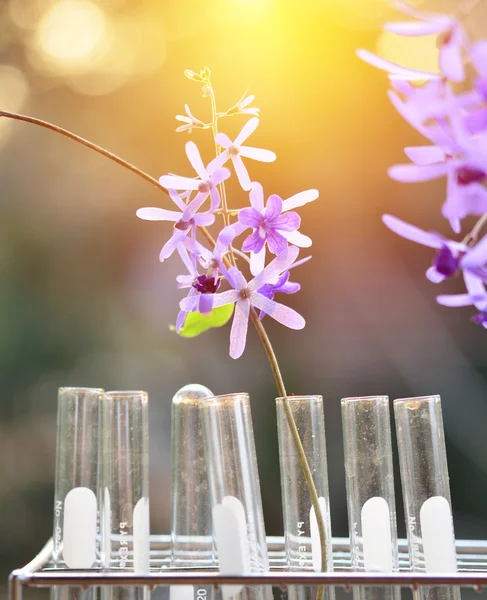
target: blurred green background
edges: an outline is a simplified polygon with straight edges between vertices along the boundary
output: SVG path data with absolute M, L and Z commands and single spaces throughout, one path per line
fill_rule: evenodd
M 248 87 L 261 111 L 261 122 L 251 144 L 274 150 L 279 158 L 272 165 L 249 164 L 251 177 L 262 182 L 267 192 L 287 197 L 306 188 L 319 188 L 320 199 L 301 210 L 303 232 L 314 238 L 313 259 L 293 274 L 302 285 L 302 293 L 283 299 L 306 317 L 308 328 L 296 333 L 266 319 L 290 394 L 321 394 L 325 397 L 333 533 L 347 535 L 340 398 L 352 395 L 388 394 L 391 398 L 438 393 L 442 398 L 457 537 L 487 538 L 487 376 L 486 331 L 470 322 L 468 309 L 452 310 L 435 305 L 437 289 L 422 276 L 432 259 L 430 251 L 393 236 L 381 223 L 381 214 L 391 212 L 424 228 L 450 233 L 438 210 L 446 194 L 444 181 L 408 186 L 389 181 L 385 169 L 403 158 L 402 148 L 421 140 L 388 105 L 386 77 L 356 59 L 356 47 L 373 49 L 414 66 L 435 64 L 435 42 L 428 39 L 406 47 L 390 37 L 379 37 L 381 22 L 395 16 L 387 0 L 61 0 L 2 0 L 0 7 L 0 108 L 21 112 L 57 123 L 113 151 L 157 177 L 170 172 L 193 176 L 183 151 L 186 140 L 195 139 L 208 162 L 212 147 L 207 132 L 175 133 L 175 117 L 187 102 L 198 117 L 207 118 L 210 110 L 197 85 L 182 77 L 185 69 L 211 68 L 219 106 L 227 109 Z M 171 332 L 182 293 L 176 290 L 175 276 L 181 272 L 177 257 L 161 265 L 157 254 L 171 232 L 170 225 L 137 220 L 135 210 L 144 206 L 170 207 L 167 197 L 131 173 L 71 141 L 34 126 L 2 119 L 0 123 L 0 307 L 1 311 L 0 362 L 0 579 L 4 593 L 8 572 L 30 560 L 52 533 L 56 400 L 58 386 L 94 386 L 109 389 L 145 389 L 150 393 L 151 479 L 151 532 L 169 532 L 170 490 L 170 401 L 175 392 L 190 381 L 205 384 L 216 393 L 247 391 L 251 397 L 268 534 L 282 533 L 273 379 L 256 335 L 250 330 L 245 354 L 238 362 L 228 358 L 228 326 L 188 341 Z M 467 25 L 474 36 L 487 35 L 487 7 L 483 2 Z M 232 136 L 245 122 L 240 116 L 223 129 Z M 404 535 L 401 495 L 397 488 L 399 533 Z M 455 6 L 453 1 L 418 3 L 431 8 Z M 458 279 L 442 286 L 444 292 L 463 289 Z

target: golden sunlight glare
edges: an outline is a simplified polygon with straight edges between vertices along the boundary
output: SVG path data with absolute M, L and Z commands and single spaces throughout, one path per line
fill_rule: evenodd
M 94 3 L 88 0 L 60 0 L 49 8 L 42 17 L 36 33 L 37 44 L 48 57 L 60 63 L 67 64 L 86 64 L 102 46 L 105 38 L 107 27 L 107 22 L 104 12 Z

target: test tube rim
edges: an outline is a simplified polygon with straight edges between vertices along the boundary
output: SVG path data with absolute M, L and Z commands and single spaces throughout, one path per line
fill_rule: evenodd
M 104 394 L 105 390 L 102 388 L 78 387 L 74 386 L 67 386 L 63 387 L 58 387 L 58 394 L 61 395 L 71 392 L 72 393 L 85 393 Z
M 434 394 L 428 395 L 423 396 L 402 398 L 397 398 L 392 401 L 394 406 L 406 405 L 410 403 L 419 403 L 424 404 L 429 401 L 433 401 L 436 403 L 441 402 L 441 396 L 438 394 Z
M 250 398 L 249 393 L 245 392 L 232 392 L 234 393 L 223 394 L 212 396 L 207 398 L 206 400 L 208 404 L 212 403 L 219 404 L 224 399 L 229 399 L 229 400 L 241 398 L 245 403 L 250 403 Z
M 294 395 L 281 397 L 277 397 L 276 399 L 276 403 L 281 403 L 286 399 L 290 401 L 296 401 L 315 400 L 319 402 L 323 402 L 323 396 L 318 394 L 313 395 L 313 394 L 309 395 Z
M 148 400 L 148 392 L 141 390 L 110 390 L 103 393 L 103 398 L 110 400 L 124 399 L 131 398 L 141 398 L 143 402 Z
M 341 401 L 342 406 L 349 404 L 357 403 L 359 402 L 376 400 L 385 401 L 388 405 L 389 401 L 389 395 L 371 395 L 369 396 L 354 396 L 342 398 Z

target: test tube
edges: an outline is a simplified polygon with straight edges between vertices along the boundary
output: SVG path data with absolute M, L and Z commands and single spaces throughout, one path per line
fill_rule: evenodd
M 103 395 L 101 415 L 102 430 L 101 451 L 102 456 L 99 488 L 101 512 L 101 555 L 102 565 L 106 570 L 125 571 L 140 573 L 148 573 L 150 569 L 149 511 L 148 396 L 145 391 L 110 391 Z M 148 590 L 142 587 L 122 588 L 105 586 L 101 589 L 104 600 L 141 599 L 148 597 Z
M 399 399 L 394 400 L 394 408 L 400 464 L 401 478 L 411 567 L 413 571 L 422 571 L 434 573 L 451 573 L 457 571 L 456 551 L 452 515 L 446 452 L 440 396 L 435 395 L 422 397 Z M 460 587 L 420 587 L 416 595 L 426 600 L 460 600 Z
M 99 566 L 97 531 L 98 508 L 97 495 L 99 424 L 99 407 L 103 390 L 92 388 L 62 387 L 58 392 L 57 437 L 53 540 L 53 565 L 58 568 L 79 569 L 87 569 Z
M 389 398 L 385 396 L 343 398 L 341 402 L 344 443 L 345 466 L 347 501 L 352 567 L 356 571 L 379 572 L 392 572 L 398 570 L 397 534 L 389 404 Z M 400 587 L 361 586 L 354 588 L 354 600 L 400 600 Z
M 173 398 L 171 426 L 172 442 L 172 524 L 171 532 L 172 552 L 172 568 L 188 567 L 202 569 L 217 566 L 217 562 L 213 539 L 213 531 L 210 494 L 204 444 L 203 408 L 208 399 L 214 396 L 209 389 L 199 384 L 191 384 L 180 389 Z M 210 600 L 215 596 L 214 587 L 210 585 L 179 585 L 170 587 L 170 600 Z
M 292 415 L 319 499 L 319 503 L 325 526 L 326 552 L 326 571 L 333 571 L 332 542 L 330 512 L 323 400 L 321 396 L 292 396 L 287 398 L 276 398 L 279 451 L 284 527 L 285 548 L 288 567 L 291 570 L 308 570 L 321 571 L 321 544 L 315 511 L 311 501 L 311 497 L 288 418 Z M 317 588 L 306 586 L 290 586 L 288 597 L 303 600 L 316 599 Z M 327 585 L 324 589 L 326 599 L 333 600 L 335 596 L 334 587 Z
M 234 574 L 266 573 L 269 568 L 259 480 L 249 398 L 247 394 L 240 393 L 213 397 L 204 404 L 204 437 L 212 503 L 212 514 L 220 574 Z M 243 600 L 272 600 L 272 589 L 268 586 L 252 586 L 224 585 L 221 590 L 225 599 L 235 596 Z

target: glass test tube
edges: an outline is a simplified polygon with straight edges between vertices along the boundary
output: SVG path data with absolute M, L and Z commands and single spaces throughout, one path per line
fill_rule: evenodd
M 101 416 L 102 429 L 101 450 L 102 461 L 99 486 L 101 513 L 101 554 L 102 566 L 108 570 L 122 570 L 140 573 L 150 572 L 149 506 L 148 397 L 145 391 L 111 391 L 103 394 Z M 120 588 L 105 586 L 102 591 L 105 600 L 140 599 L 148 597 L 148 590 L 142 587 Z
M 348 517 L 349 522 L 352 568 L 356 571 L 383 572 L 398 571 L 397 535 L 389 404 L 388 396 L 345 398 L 341 400 L 343 429 Z M 400 588 L 394 587 L 363 586 L 354 588 L 354 598 L 362 600 L 400 600 Z
M 206 402 L 203 410 L 205 426 L 204 431 L 206 457 L 211 491 L 213 524 L 219 564 L 220 574 L 266 573 L 269 568 L 259 480 L 249 398 L 247 394 L 242 393 L 213 397 Z M 224 585 L 222 589 L 224 599 L 236 595 L 243 600 L 267 600 L 272 598 L 272 589 L 267 586 L 256 586 L 248 587 Z
M 87 569 L 99 566 L 97 527 L 98 514 L 97 495 L 99 424 L 99 404 L 103 393 L 102 389 L 66 387 L 59 389 L 58 396 L 56 465 L 53 538 L 54 542 L 53 563 L 56 567 L 74 569 Z
M 217 566 L 216 552 L 214 547 L 211 502 L 204 445 L 203 424 L 203 408 L 208 398 L 213 397 L 212 391 L 202 385 L 192 384 L 180 389 L 173 398 L 172 405 L 171 433 L 172 437 L 172 526 L 171 531 L 172 553 L 172 568 L 186 567 L 200 569 Z M 180 585 L 170 587 L 170 600 L 211 600 L 215 594 L 214 587 L 210 585 Z
M 290 570 L 308 570 L 321 571 L 321 552 L 319 531 L 310 493 L 286 414 L 286 399 L 277 397 L 276 402 L 283 511 L 286 558 Z M 318 495 L 322 515 L 325 522 L 327 571 L 333 571 L 332 540 L 329 499 L 325 428 L 322 396 L 293 396 L 287 398 L 287 405 L 293 417 Z M 289 590 L 289 598 L 298 598 L 302 600 L 316 598 L 317 587 L 291 586 Z M 327 586 L 325 590 L 325 599 L 334 600 L 334 587 Z
M 451 573 L 457 570 L 456 554 L 451 505 L 447 462 L 440 397 L 435 395 L 425 397 L 398 399 L 394 400 L 394 407 L 404 504 L 411 567 L 413 571 L 423 571 L 435 573 Z M 459 600 L 461 590 L 457 587 L 427 587 L 418 589 L 417 595 L 428 600 Z

